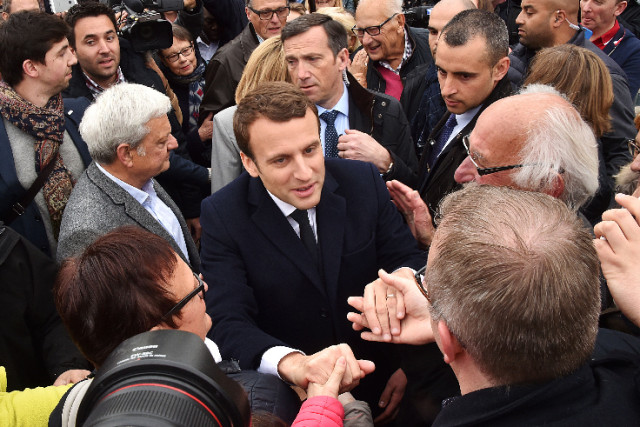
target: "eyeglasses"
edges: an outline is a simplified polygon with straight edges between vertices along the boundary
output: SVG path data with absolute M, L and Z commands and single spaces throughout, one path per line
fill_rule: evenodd
M 421 292 L 429 302 L 430 303 L 432 302 L 431 301 L 428 290 L 425 286 L 424 281 L 424 274 L 426 270 L 426 265 L 420 269 L 416 272 L 414 278 L 415 276 L 416 283 L 418 287 Z
M 364 28 L 352 27 L 351 31 L 359 38 L 364 37 L 365 32 L 371 36 L 378 36 L 381 32 L 381 28 L 398 14 L 394 12 L 394 14 L 379 25 L 375 26 L 371 26 Z
M 627 142 L 629 151 L 633 158 L 637 157 L 636 156 L 640 151 L 640 143 L 639 143 L 634 139 L 628 139 Z
M 284 18 L 288 16 L 290 12 L 290 7 L 286 6 L 287 7 L 281 7 L 277 9 L 272 9 L 256 10 L 249 6 L 248 8 L 253 12 L 258 15 L 260 20 L 271 20 L 275 13 L 279 18 Z
M 505 166 L 496 167 L 488 168 L 483 168 L 479 166 L 473 158 L 474 157 L 470 154 L 469 145 L 469 136 L 467 135 L 462 138 L 464 147 L 469 158 L 477 170 L 478 175 L 482 176 L 495 173 L 502 171 L 529 166 L 524 164 L 520 164 Z
M 186 296 L 164 315 L 162 316 L 161 321 L 163 321 L 169 318 L 178 312 L 193 298 L 200 293 L 200 298 L 204 300 L 204 294 L 205 284 L 199 276 L 195 273 L 193 273 L 194 277 L 195 277 L 199 284 L 195 289 Z
M 194 46 L 190 45 L 189 47 L 184 48 L 178 52 L 175 53 L 164 57 L 167 61 L 172 62 L 176 62 L 179 58 L 180 54 L 181 55 L 186 58 L 187 57 L 192 54 L 194 50 Z

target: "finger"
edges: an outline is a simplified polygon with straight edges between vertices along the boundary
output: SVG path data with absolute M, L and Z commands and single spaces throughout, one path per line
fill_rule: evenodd
M 391 397 L 394 387 L 390 381 L 388 381 L 380 397 L 378 404 L 379 407 L 384 408 L 386 407 Z
M 363 300 L 363 309 L 361 310 L 363 314 L 366 318 L 369 325 L 369 327 L 374 334 L 378 335 L 382 333 L 382 329 L 376 312 L 376 300 L 375 287 L 373 282 L 365 287 L 365 290 Z
M 363 377 L 374 372 L 375 370 L 375 364 L 373 361 L 361 359 L 358 362 L 360 369 L 361 373 L 361 377 Z
M 364 302 L 363 297 L 357 296 L 352 296 L 347 299 L 348 304 L 354 308 L 356 310 L 360 312 L 364 312 L 363 305 L 364 307 Z
M 392 297 L 387 297 L 387 305 L 389 325 L 389 335 L 395 335 L 399 334 L 400 322 L 397 316 L 398 301 L 401 297 L 401 293 L 396 291 Z M 388 288 L 387 291 L 388 296 L 390 292 L 394 291 L 393 288 Z M 389 341 L 391 340 L 391 336 L 389 336 Z
M 386 341 L 391 341 L 390 323 L 389 320 L 392 316 L 395 317 L 395 288 L 388 289 L 387 286 L 378 286 L 376 290 L 376 315 L 381 328 L 381 332 Z M 389 305 L 394 306 L 394 313 L 389 312 Z M 392 304 L 388 304 L 389 299 L 393 300 Z
M 616 201 L 623 207 L 627 209 L 631 214 L 635 216 L 635 218 L 640 220 L 640 201 L 637 197 L 621 194 L 617 194 L 615 197 Z
M 630 241 L 635 241 L 640 240 L 640 237 L 635 237 L 640 231 L 634 219 L 631 216 L 629 212 L 617 212 L 617 217 L 611 214 L 606 217 L 614 219 L 604 220 L 596 225 L 597 229 L 597 235 L 604 237 L 609 243 L 613 251 L 617 252 L 624 249 L 628 245 Z
M 347 367 L 346 358 L 341 356 L 336 362 L 334 369 L 331 374 L 325 385 L 327 387 L 333 392 L 337 395 L 340 387 L 341 382 Z
M 213 117 L 213 112 L 211 112 L 206 116 L 205 121 L 212 121 Z
M 359 364 L 352 351 L 350 347 L 346 344 L 339 344 L 338 347 L 343 357 L 344 356 L 347 363 L 347 370 L 343 377 L 342 384 L 347 385 L 354 383 L 357 384 L 361 376 L 360 368 Z
M 359 313 L 350 312 L 348 313 L 347 314 L 347 318 L 351 323 L 352 321 L 352 328 L 356 331 L 360 331 L 366 328 L 368 329 L 369 328 L 365 317 Z
M 401 277 L 390 274 L 385 271 L 381 269 L 378 272 L 380 279 L 387 285 L 395 289 L 404 294 L 408 292 L 414 290 L 411 288 L 416 287 L 414 281 Z

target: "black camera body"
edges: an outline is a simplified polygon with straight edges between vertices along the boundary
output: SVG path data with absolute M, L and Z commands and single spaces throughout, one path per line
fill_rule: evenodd
M 142 333 L 126 340 L 113 351 L 99 370 L 88 389 L 78 410 L 77 425 L 101 427 L 114 426 L 180 426 L 191 427 L 201 426 L 240 427 L 249 426 L 250 410 L 246 394 L 240 385 L 230 379 L 218 368 L 204 342 L 195 334 L 177 330 L 160 330 Z

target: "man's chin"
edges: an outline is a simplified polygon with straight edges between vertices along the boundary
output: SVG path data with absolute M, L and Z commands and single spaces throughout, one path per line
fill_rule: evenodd
M 639 188 L 640 176 L 640 172 L 634 171 L 630 168 L 630 163 L 621 168 L 618 174 L 614 176 L 616 184 L 616 192 L 631 195 L 636 195 L 636 193 L 640 194 Z

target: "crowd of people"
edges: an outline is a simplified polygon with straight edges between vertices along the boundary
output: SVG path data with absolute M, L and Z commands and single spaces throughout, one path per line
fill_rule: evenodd
M 144 332 L 169 329 L 197 334 L 217 366 L 246 392 L 254 426 L 596 425 L 640 423 L 640 155 L 640 115 L 636 115 L 640 77 L 639 5 L 633 0 L 439 0 L 416 25 L 417 4 L 395 0 L 185 0 L 180 10 L 163 12 L 171 38 L 156 34 L 142 43 L 143 32 L 130 31 L 132 10 L 116 10 L 96 0 L 83 0 L 60 14 L 38 0 L 3 0 L 0 35 L 0 300 L 4 306 L 0 331 L 0 424 L 79 426 L 87 419 L 95 374 L 121 343 Z

